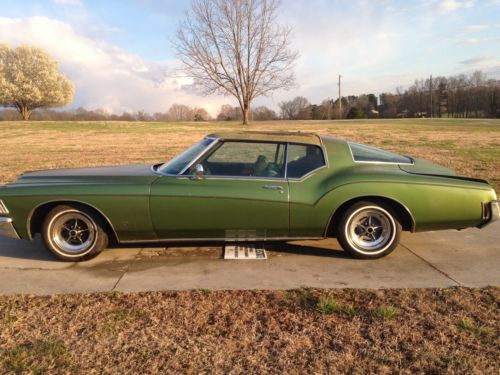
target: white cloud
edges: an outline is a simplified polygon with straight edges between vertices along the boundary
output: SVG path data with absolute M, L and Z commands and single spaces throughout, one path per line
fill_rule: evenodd
M 81 5 L 81 1 L 79 0 L 52 0 L 54 3 L 62 5 Z
M 456 44 L 461 45 L 475 45 L 485 43 L 491 40 L 490 38 L 464 38 L 466 39 L 462 39 L 456 40 Z
M 3 42 L 13 47 L 22 44 L 29 44 L 41 47 L 59 62 L 60 68 L 75 84 L 75 99 L 71 107 L 83 106 L 89 108 L 102 108 L 110 112 L 135 111 L 143 109 L 149 112 L 165 111 L 174 103 L 203 106 L 215 115 L 220 105 L 231 100 L 219 97 L 206 98 L 195 95 L 182 89 L 182 85 L 190 84 L 189 80 L 174 78 L 168 75 L 175 67 L 176 61 L 148 61 L 123 49 L 103 41 L 80 34 L 70 25 L 64 22 L 44 17 L 19 18 L 15 19 L 0 17 L 0 33 Z
M 471 66 L 484 65 L 484 64 L 495 60 L 493 56 L 479 56 L 471 58 L 461 61 L 460 64 L 468 66 Z
M 462 8 L 470 8 L 474 6 L 475 4 L 475 0 L 444 0 L 439 2 L 439 10 L 442 12 L 450 12 L 455 11 Z
M 318 103 L 325 98 L 338 98 L 338 75 L 343 74 L 343 95 L 349 95 L 373 92 L 394 91 L 398 85 L 410 83 L 421 73 L 414 68 L 411 77 L 407 75 L 409 66 L 406 62 L 407 57 L 402 52 L 412 54 L 415 49 L 408 44 L 408 37 L 416 39 L 412 28 L 407 32 L 405 17 L 394 17 L 395 12 L 399 14 L 402 10 L 398 8 L 381 11 L 379 7 L 362 6 L 354 2 L 351 6 L 355 9 L 355 13 L 346 10 L 342 17 L 337 17 L 330 11 L 318 11 L 330 3 L 322 0 L 310 0 L 309 6 L 305 7 L 301 1 L 285 2 L 282 21 L 294 25 L 293 46 L 301 53 L 295 70 L 298 82 L 298 88 L 290 92 L 277 92 L 271 100 L 274 105 L 281 101 L 299 95 L 305 96 L 312 102 Z M 426 32 L 422 30 L 418 37 Z
M 489 30 L 498 29 L 500 28 L 500 24 L 470 24 L 472 25 L 467 25 L 462 28 L 460 32 L 462 34 L 471 34 L 485 31 Z

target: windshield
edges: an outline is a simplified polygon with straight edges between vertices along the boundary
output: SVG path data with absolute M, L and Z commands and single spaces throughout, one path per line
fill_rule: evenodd
M 212 138 L 204 138 L 204 139 L 191 147 L 170 161 L 166 163 L 159 167 L 159 172 L 167 174 L 172 174 L 177 175 L 198 155 L 215 140 Z

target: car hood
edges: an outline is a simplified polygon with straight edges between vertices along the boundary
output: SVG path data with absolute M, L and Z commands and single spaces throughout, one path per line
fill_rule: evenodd
M 69 183 L 78 181 L 81 182 L 92 182 L 98 180 L 104 180 L 116 179 L 116 180 L 132 178 L 142 178 L 153 181 L 157 177 L 152 168 L 152 164 L 138 164 L 136 165 L 102 166 L 103 167 L 81 168 L 76 168 L 58 169 L 34 171 L 24 173 L 18 177 L 14 184 L 49 183 Z

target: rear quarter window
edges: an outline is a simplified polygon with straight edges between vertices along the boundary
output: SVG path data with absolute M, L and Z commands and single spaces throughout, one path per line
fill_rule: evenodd
M 324 155 L 320 147 L 313 145 L 304 145 L 290 144 L 288 147 L 288 153 L 287 176 L 289 178 L 301 178 L 307 174 L 325 165 Z
M 411 158 L 376 148 L 360 144 L 350 143 L 349 144 L 354 162 L 390 163 L 401 164 L 414 164 Z

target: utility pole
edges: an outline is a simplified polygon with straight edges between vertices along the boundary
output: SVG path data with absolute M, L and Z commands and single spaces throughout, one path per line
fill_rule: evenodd
M 432 74 L 430 77 L 430 118 L 434 117 L 433 116 L 433 91 L 432 78 Z
M 342 119 L 342 104 L 341 87 L 341 75 L 339 75 L 338 78 L 338 84 L 339 90 L 338 88 L 339 94 L 339 119 Z

